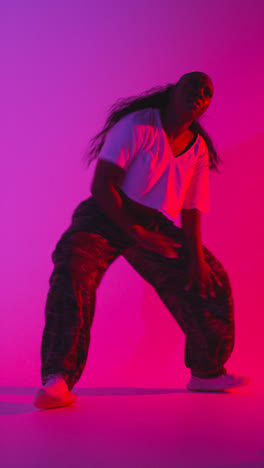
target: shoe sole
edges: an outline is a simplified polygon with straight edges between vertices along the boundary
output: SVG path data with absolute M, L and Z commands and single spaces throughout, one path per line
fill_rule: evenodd
M 44 388 L 39 390 L 35 398 L 33 403 L 36 408 L 41 409 L 49 409 L 68 406 L 72 404 L 77 400 L 77 396 L 71 392 L 66 393 L 61 396 L 53 396 L 47 393 Z
M 235 382 L 231 383 L 230 381 L 229 385 L 227 382 L 222 384 L 223 385 L 219 384 L 211 382 L 212 383 L 205 383 L 200 382 L 196 384 L 194 383 L 188 383 L 186 387 L 188 388 L 186 389 L 190 391 L 211 392 L 218 392 L 225 391 L 231 389 L 236 388 L 247 385 L 250 383 L 250 378 L 248 378 Z

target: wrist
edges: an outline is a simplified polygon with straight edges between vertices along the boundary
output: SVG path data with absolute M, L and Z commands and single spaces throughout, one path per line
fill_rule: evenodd
M 148 232 L 142 225 L 133 225 L 133 229 L 131 233 L 132 237 L 139 243 L 145 239 Z

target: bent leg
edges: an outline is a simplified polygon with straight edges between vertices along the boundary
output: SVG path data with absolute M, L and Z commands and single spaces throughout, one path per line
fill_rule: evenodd
M 86 364 L 90 339 L 90 331 L 94 315 L 96 299 L 96 292 L 104 273 L 118 255 L 117 251 L 109 245 L 108 241 L 98 234 L 94 233 L 76 232 L 68 239 L 64 239 L 60 244 L 59 250 L 55 250 L 52 256 L 54 263 L 54 269 L 49 281 L 50 287 L 45 308 L 45 317 L 46 321 L 43 333 L 41 348 L 41 376 L 43 385 L 45 385 L 48 374 L 62 374 L 70 390 L 80 378 Z
M 54 269 L 49 281 L 50 286 L 45 307 L 45 325 L 42 338 L 41 349 L 41 378 L 44 386 L 48 375 L 61 373 L 71 390 L 80 377 L 84 369 L 87 358 L 90 339 L 90 331 L 94 315 L 96 296 L 96 291 L 105 272 L 112 263 L 120 254 L 121 250 L 132 245 L 134 241 L 108 218 L 97 204 L 92 196 L 79 204 L 73 214 L 71 224 L 61 237 L 52 255 Z
M 218 376 L 226 372 L 224 365 L 231 355 L 234 344 L 234 307 L 232 293 L 229 278 L 223 266 L 207 248 L 203 246 L 205 260 L 221 282 L 224 287 L 215 286 L 216 297 L 202 299 L 192 288 L 189 292 L 184 289 L 187 283 L 187 270 L 189 255 L 184 243 L 184 237 L 182 229 L 169 222 L 165 222 L 158 226 L 159 231 L 171 237 L 183 246 L 178 248 L 179 258 L 175 259 L 170 259 L 139 246 L 132 246 L 121 254 L 128 262 L 148 283 L 152 285 L 165 305 L 174 317 L 186 336 L 185 353 L 185 366 L 191 369 L 191 374 L 202 378 Z

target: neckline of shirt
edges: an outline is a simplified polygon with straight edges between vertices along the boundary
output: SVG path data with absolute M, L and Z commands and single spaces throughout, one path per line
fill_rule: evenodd
M 161 119 L 160 112 L 159 108 L 154 108 L 153 107 L 154 113 L 155 111 L 158 118 L 159 128 L 163 131 L 166 142 L 169 148 L 171 154 L 174 160 L 176 160 L 180 157 L 184 156 L 190 152 L 193 148 L 197 142 L 200 136 L 198 132 L 196 139 L 195 140 L 189 149 L 181 153 L 177 156 L 174 156 L 174 155 L 171 148 L 165 131 L 163 127 Z

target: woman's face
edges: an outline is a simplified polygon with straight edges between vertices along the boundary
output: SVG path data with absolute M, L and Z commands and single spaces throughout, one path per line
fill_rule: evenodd
M 198 72 L 194 72 L 189 74 L 183 75 L 172 91 L 172 97 L 173 105 L 177 111 L 184 115 L 188 116 L 194 120 L 198 119 L 207 109 L 211 101 L 213 94 L 213 87 L 211 79 L 206 74 Z

